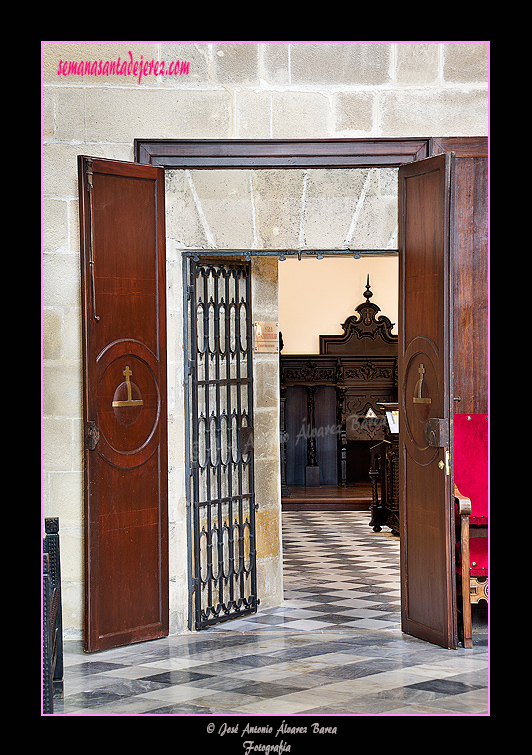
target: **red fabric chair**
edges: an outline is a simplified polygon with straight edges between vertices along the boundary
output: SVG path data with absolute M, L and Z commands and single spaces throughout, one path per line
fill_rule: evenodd
M 458 578 L 458 586 L 462 604 L 463 641 L 464 647 L 472 647 L 471 603 L 475 604 L 482 600 L 488 601 L 488 574 L 489 552 L 488 530 L 489 518 L 488 447 L 488 417 L 484 414 L 479 415 L 454 415 L 454 474 L 456 511 L 460 527 L 460 536 L 457 542 L 457 555 L 456 566 Z

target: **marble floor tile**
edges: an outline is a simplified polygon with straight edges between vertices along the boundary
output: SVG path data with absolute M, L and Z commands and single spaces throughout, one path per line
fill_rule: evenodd
M 207 722 L 255 721 L 259 717 L 286 717 L 290 720 L 308 722 L 308 716 L 331 717 L 346 729 L 354 716 L 367 715 L 489 715 L 487 635 L 476 635 L 473 649 L 449 651 L 403 634 L 400 628 L 399 540 L 389 532 L 372 533 L 367 512 L 336 512 L 343 526 L 332 533 L 319 512 L 290 512 L 283 513 L 284 571 L 284 600 L 281 606 L 195 632 L 88 655 L 84 654 L 79 640 L 65 640 L 64 698 L 54 700 L 54 715 L 156 715 L 177 716 L 201 724 L 200 734 L 205 734 Z

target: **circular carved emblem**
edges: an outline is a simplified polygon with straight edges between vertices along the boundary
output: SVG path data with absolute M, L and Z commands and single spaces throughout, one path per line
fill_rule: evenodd
M 137 466 L 149 457 L 157 447 L 159 418 L 161 406 L 161 402 L 156 375 L 149 361 L 156 365 L 149 351 L 138 343 L 121 341 L 110 346 L 104 353 L 99 366 L 97 423 L 100 433 L 98 448 L 100 455 L 116 466 L 121 468 Z

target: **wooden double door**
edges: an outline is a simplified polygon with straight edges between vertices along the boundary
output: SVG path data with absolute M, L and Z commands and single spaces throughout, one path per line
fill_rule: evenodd
M 165 282 L 164 241 L 164 168 L 80 157 L 80 190 L 83 288 L 86 560 L 86 650 L 94 650 L 161 636 L 168 632 L 168 591 Z M 407 633 L 451 649 L 458 645 L 454 553 L 454 512 L 452 450 L 453 412 L 485 412 L 487 408 L 487 152 L 487 139 L 439 140 L 440 153 L 399 166 L 399 298 L 400 510 L 401 528 L 402 628 Z M 260 167 L 282 165 L 292 144 L 269 142 L 263 146 L 248 145 Z M 316 153 L 335 150 L 343 162 L 346 147 L 341 141 L 314 144 Z M 227 144 L 208 144 L 210 152 L 218 150 L 222 167 Z M 307 164 L 309 146 L 290 165 Z

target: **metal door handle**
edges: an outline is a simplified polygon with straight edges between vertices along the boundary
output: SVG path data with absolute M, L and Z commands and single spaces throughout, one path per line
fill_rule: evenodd
M 128 366 L 127 365 L 123 373 L 126 379 L 127 400 L 114 400 L 112 403 L 112 407 L 120 407 L 139 406 L 143 405 L 143 399 L 132 399 L 132 391 L 130 379 L 132 372 Z
M 415 386 L 414 390 L 413 403 L 418 404 L 431 404 L 431 398 L 423 398 L 421 394 L 422 392 L 422 388 L 423 378 L 425 371 L 424 365 L 421 363 L 418 369 L 418 372 L 420 376 Z
M 445 470 L 445 472 L 448 477 L 450 474 L 450 469 L 449 452 L 446 448 L 445 450 L 445 461 L 441 460 L 438 462 L 438 466 L 440 470 L 446 469 Z
M 95 265 L 94 253 L 93 224 L 93 194 L 93 179 L 92 160 L 88 159 L 86 162 L 86 184 L 89 197 L 88 205 L 89 219 L 89 262 L 91 281 L 92 306 L 93 316 L 96 321 L 100 321 L 100 318 L 96 313 L 95 280 L 95 273 L 94 269 Z

